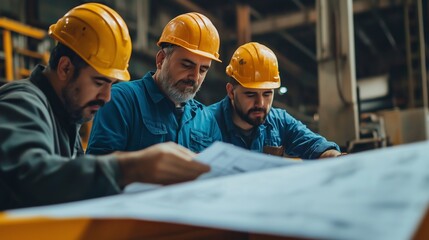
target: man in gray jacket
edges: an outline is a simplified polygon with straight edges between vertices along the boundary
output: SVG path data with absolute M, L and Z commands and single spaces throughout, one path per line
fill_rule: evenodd
M 78 131 L 81 123 L 90 120 L 100 107 L 110 100 L 111 85 L 119 80 L 129 80 L 128 63 L 131 53 L 131 41 L 126 24 L 115 11 L 101 4 L 87 3 L 74 8 L 49 28 L 49 35 L 59 42 L 52 51 L 48 66 L 37 66 L 28 79 L 15 81 L 0 88 L 0 210 L 65 202 L 92 198 L 120 193 L 127 184 L 134 182 L 142 182 L 168 184 L 190 180 L 209 170 L 208 166 L 192 161 L 196 154 L 174 143 L 162 143 L 137 152 L 117 152 L 103 156 L 84 155 Z

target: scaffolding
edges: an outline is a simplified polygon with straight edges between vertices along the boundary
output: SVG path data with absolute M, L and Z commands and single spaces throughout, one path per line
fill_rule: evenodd
M 10 19 L 2 17 L 4 18 L 0 18 L 0 33 L 2 42 L 0 52 L 0 75 L 3 81 L 8 82 L 29 76 L 32 68 L 39 63 L 46 64 L 49 58 L 49 52 L 50 42 L 46 38 L 46 31 L 32 27 Z

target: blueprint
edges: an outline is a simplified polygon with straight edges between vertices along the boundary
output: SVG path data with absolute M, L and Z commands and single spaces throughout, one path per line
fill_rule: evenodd
M 202 175 L 196 180 L 200 180 L 224 176 L 266 169 L 303 163 L 301 160 L 295 160 L 259 153 L 249 151 L 231 144 L 216 142 L 196 157 L 195 161 L 199 161 L 211 166 L 211 171 Z M 156 189 L 163 186 L 158 184 L 136 183 L 132 183 L 125 188 L 123 191 L 127 193 L 145 191 Z
M 231 144 L 216 142 L 197 156 L 196 160 L 204 163 L 210 165 L 211 171 L 201 176 L 199 179 L 205 179 L 248 172 L 266 169 L 303 163 L 301 160 L 295 160 L 249 151 Z
M 343 157 L 282 166 L 179 184 L 144 192 L 137 192 L 102 198 L 65 204 L 9 211 L 7 216 L 14 217 L 44 216 L 66 218 L 77 217 L 143 219 L 249 232 L 275 235 L 322 239 L 411 239 L 427 209 L 429 202 L 429 160 L 427 152 L 429 142 L 418 143 L 347 155 Z M 231 160 L 232 156 L 229 151 L 220 157 L 213 157 L 215 162 L 222 159 Z M 239 169 L 246 169 L 244 165 L 239 165 Z M 243 161 L 251 158 L 242 156 Z M 256 153 L 247 152 L 249 156 Z

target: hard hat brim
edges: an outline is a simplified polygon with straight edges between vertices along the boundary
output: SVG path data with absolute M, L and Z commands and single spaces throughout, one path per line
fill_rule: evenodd
M 254 82 L 242 83 L 235 78 L 233 79 L 236 79 L 238 83 L 239 82 L 240 85 L 246 88 L 253 89 L 276 89 L 280 87 L 280 82 Z
M 191 52 L 200 56 L 206 57 L 210 59 L 214 60 L 221 63 L 222 61 L 218 58 L 212 54 L 196 49 L 191 49 L 186 47 L 180 46 L 181 47 L 182 47 Z

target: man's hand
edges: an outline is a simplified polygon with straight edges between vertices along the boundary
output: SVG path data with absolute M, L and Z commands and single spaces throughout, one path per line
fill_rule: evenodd
M 322 153 L 319 158 L 324 158 L 337 157 L 343 155 L 342 153 L 336 150 L 332 149 L 328 150 Z
M 204 173 L 210 170 L 210 166 L 191 160 L 197 155 L 186 148 L 172 142 L 160 143 L 139 151 L 131 152 L 119 152 L 113 153 L 117 158 L 122 174 L 122 178 L 121 185 L 124 186 L 133 182 L 141 182 L 161 184 L 170 184 L 192 180 Z

